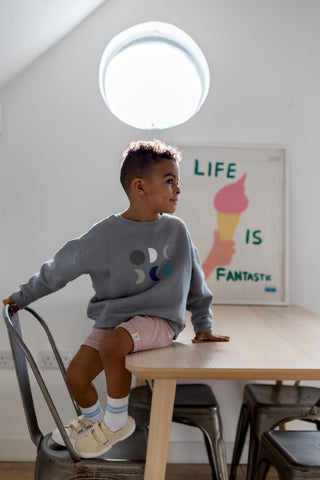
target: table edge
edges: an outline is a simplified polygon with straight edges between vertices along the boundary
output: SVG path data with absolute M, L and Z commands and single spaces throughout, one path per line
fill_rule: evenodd
M 320 368 L 310 369 L 286 369 L 282 368 L 276 369 L 259 369 L 255 368 L 251 369 L 227 369 L 223 368 L 211 369 L 204 369 L 200 368 L 190 369 L 182 369 L 168 368 L 164 369 L 158 368 L 131 367 L 126 364 L 126 368 L 137 377 L 143 379 L 164 379 L 213 380 L 304 380 L 315 381 L 320 380 Z

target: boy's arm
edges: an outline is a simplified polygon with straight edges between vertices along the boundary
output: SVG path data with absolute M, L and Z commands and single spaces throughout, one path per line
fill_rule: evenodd
M 86 273 L 83 267 L 83 263 L 81 257 L 81 242 L 77 239 L 70 241 L 58 251 L 54 258 L 43 264 L 39 272 L 28 280 L 27 282 L 20 285 L 20 289 L 14 292 L 6 301 L 12 300 L 18 307 L 22 308 L 37 300 L 62 288 L 68 283 L 81 275 L 81 274 Z
M 191 318 L 195 332 L 195 336 L 191 342 L 196 343 L 211 341 L 214 342 L 226 342 L 230 340 L 229 336 L 222 335 L 213 333 L 213 323 L 211 306 L 213 301 L 213 297 L 205 281 L 204 275 L 196 248 L 194 246 L 192 252 L 193 258 L 192 275 L 190 285 L 190 289 L 188 297 L 187 309 L 191 310 Z

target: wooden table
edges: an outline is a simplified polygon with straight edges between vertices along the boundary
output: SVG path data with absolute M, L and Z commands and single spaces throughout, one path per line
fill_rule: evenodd
M 136 377 L 144 379 L 154 379 L 154 385 L 145 473 L 145 480 L 164 480 L 169 442 L 176 381 L 182 379 L 257 380 L 320 380 L 320 317 L 298 306 L 214 306 L 215 332 L 228 335 L 232 338 L 229 343 L 211 343 L 191 344 L 194 335 L 192 327 L 188 319 L 187 327 L 172 346 L 151 351 L 140 352 L 128 355 L 126 359 L 126 366 Z

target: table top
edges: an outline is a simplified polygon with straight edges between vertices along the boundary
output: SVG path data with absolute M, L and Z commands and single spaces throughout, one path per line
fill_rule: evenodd
M 320 380 L 320 316 L 298 306 L 255 306 L 215 305 L 213 309 L 214 313 L 214 331 L 231 337 L 230 342 L 209 342 L 197 344 L 190 343 L 194 335 L 190 319 L 187 319 L 187 327 L 169 347 L 130 354 L 126 358 L 126 367 L 139 378 L 148 379 L 205 379 L 242 380 Z

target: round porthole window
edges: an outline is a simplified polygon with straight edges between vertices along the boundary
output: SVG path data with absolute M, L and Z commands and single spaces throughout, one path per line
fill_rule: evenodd
M 106 47 L 101 60 L 99 74 L 100 91 L 107 106 L 114 115 L 124 123 L 139 129 L 164 129 L 179 125 L 185 122 L 198 112 L 205 100 L 209 89 L 210 77 L 208 65 L 202 51 L 192 38 L 179 28 L 170 24 L 161 22 L 147 22 L 132 27 L 115 36 Z

